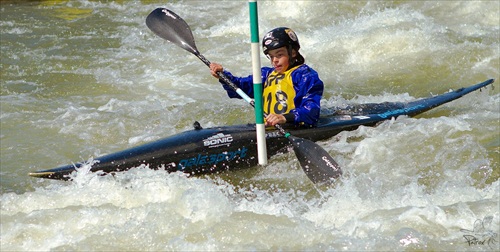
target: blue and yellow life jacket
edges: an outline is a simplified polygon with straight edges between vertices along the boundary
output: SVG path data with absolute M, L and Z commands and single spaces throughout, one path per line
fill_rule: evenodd
M 320 102 L 324 87 L 323 83 L 319 78 L 317 72 L 305 64 L 303 64 L 292 68 L 281 74 L 274 72 L 274 68 L 264 67 L 262 69 L 263 96 L 264 112 L 268 113 L 283 114 L 293 114 L 295 125 L 306 125 L 313 126 L 317 124 L 320 113 Z M 231 81 L 235 84 L 249 96 L 254 98 L 253 83 L 252 75 L 245 77 L 235 77 L 229 71 L 224 71 Z M 241 98 L 233 89 L 220 80 L 220 81 L 230 98 Z

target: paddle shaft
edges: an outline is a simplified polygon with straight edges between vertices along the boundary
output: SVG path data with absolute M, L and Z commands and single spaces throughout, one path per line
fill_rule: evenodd
M 236 92 L 246 101 L 253 107 L 255 108 L 255 103 L 253 99 L 251 98 L 231 81 L 223 72 L 217 72 L 218 76 L 228 85 Z M 210 67 L 211 62 L 198 52 L 195 52 L 194 55 L 196 56 L 209 67 Z M 275 127 L 278 131 L 286 137 L 290 136 L 290 133 L 286 132 L 283 127 L 279 124 L 276 124 Z M 268 114 L 264 112 L 264 114 L 265 118 Z

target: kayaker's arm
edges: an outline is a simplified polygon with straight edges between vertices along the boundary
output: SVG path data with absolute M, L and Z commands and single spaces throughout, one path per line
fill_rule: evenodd
M 320 102 L 324 88 L 324 83 L 320 80 L 316 71 L 304 64 L 292 73 L 292 78 L 295 84 L 294 86 L 296 93 L 294 100 L 295 108 L 289 112 L 294 115 L 294 124 L 299 125 L 303 124 L 310 125 L 316 125 L 319 119 L 320 111 Z
M 229 71 L 224 70 L 223 72 L 229 77 L 232 82 L 251 98 L 254 98 L 253 85 L 253 79 L 251 75 L 246 77 L 236 77 L 232 75 Z M 229 98 L 235 98 L 242 99 L 240 95 L 239 95 L 229 86 L 222 80 L 220 79 L 219 81 L 228 94 Z

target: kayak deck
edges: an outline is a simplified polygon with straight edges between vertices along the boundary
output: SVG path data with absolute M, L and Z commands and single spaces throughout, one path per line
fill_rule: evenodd
M 254 124 L 215 127 L 204 129 L 196 123 L 194 129 L 135 147 L 100 157 L 94 159 L 99 161 L 94 163 L 90 169 L 91 172 L 101 171 L 105 174 L 123 171 L 142 165 L 148 165 L 151 169 L 163 168 L 170 172 L 180 171 L 191 174 L 203 174 L 251 167 L 257 165 L 257 153 L 255 129 Z M 360 126 L 373 126 L 380 122 L 403 115 L 414 116 L 446 103 L 457 99 L 469 93 L 492 84 L 495 80 L 491 79 L 481 83 L 442 94 L 409 102 L 396 102 L 374 103 L 350 105 L 342 109 L 324 109 L 317 127 L 311 128 L 287 128 L 293 136 L 314 141 L 326 140 L 343 131 L 354 130 Z M 70 174 L 85 163 L 76 163 L 52 169 L 36 171 L 28 174 L 33 177 L 68 180 Z M 268 158 L 281 152 L 289 146 L 290 142 L 276 130 L 266 131 L 266 139 Z

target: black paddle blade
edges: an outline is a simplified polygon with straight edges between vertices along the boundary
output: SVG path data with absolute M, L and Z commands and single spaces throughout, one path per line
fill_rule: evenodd
M 160 37 L 171 42 L 188 51 L 194 54 L 199 54 L 199 53 L 196 47 L 194 37 L 190 28 L 186 22 L 180 17 L 175 13 L 165 8 L 157 8 L 148 15 L 146 19 L 146 24 L 150 30 Z
M 311 181 L 316 184 L 319 183 L 324 183 L 331 182 L 335 179 L 342 175 L 342 171 L 340 167 L 326 151 L 318 145 L 310 140 L 299 138 L 293 136 L 289 136 L 288 138 L 292 144 L 296 155 L 304 171 Z

